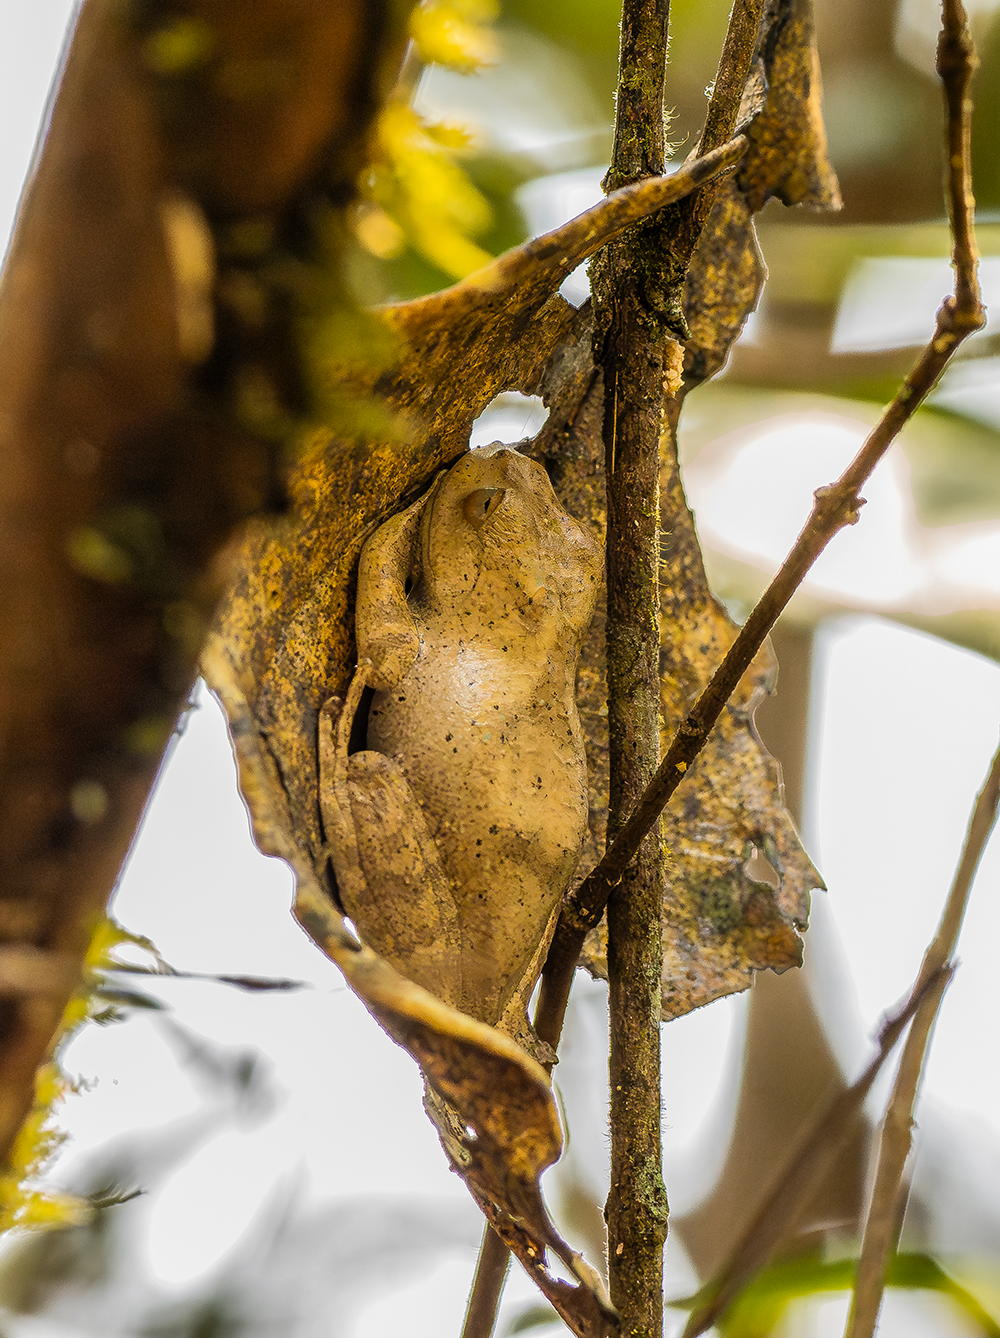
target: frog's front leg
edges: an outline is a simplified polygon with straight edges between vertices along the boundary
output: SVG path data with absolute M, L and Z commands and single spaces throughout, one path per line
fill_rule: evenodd
M 366 661 L 357 670 L 344 705 L 332 698 L 321 710 L 319 730 L 320 800 L 326 838 L 343 907 L 365 941 L 407 977 L 457 1008 L 476 1014 L 475 1000 L 464 997 L 461 940 L 454 893 L 421 809 L 398 765 L 392 759 L 371 750 L 348 755 L 351 726 L 372 667 Z

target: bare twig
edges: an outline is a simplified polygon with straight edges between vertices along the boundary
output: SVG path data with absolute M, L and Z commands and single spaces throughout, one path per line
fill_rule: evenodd
M 620 666 L 619 689 L 610 688 L 611 712 L 619 700 L 624 729 L 615 781 L 619 812 L 627 811 L 653 773 L 658 749 L 658 628 L 655 616 L 658 554 L 656 500 L 664 372 L 664 338 L 653 335 L 641 300 L 607 318 L 605 383 L 612 387 L 606 424 L 610 522 L 609 553 L 629 554 L 631 565 L 611 559 L 621 579 L 611 575 L 609 584 L 620 593 L 610 638 L 620 631 L 620 655 L 609 654 L 612 679 Z M 663 179 L 664 133 L 662 110 L 667 18 L 667 0 L 638 0 L 623 7 L 622 57 L 632 77 L 622 80 L 617 103 L 615 154 L 605 185 L 618 187 L 601 204 L 566 225 L 502 257 L 450 290 L 454 299 L 499 300 L 512 285 L 537 280 L 539 269 L 569 272 L 580 261 L 653 212 L 675 203 L 735 164 L 747 149 L 742 135 L 721 143 L 735 126 L 740 98 L 730 85 L 745 83 L 753 42 L 746 15 L 756 15 L 761 0 L 740 0 L 734 15 L 710 112 L 712 150 Z M 613 1290 L 643 1297 L 651 1330 L 661 1328 L 661 1250 L 666 1227 L 666 1204 L 660 1176 L 659 1119 L 659 1020 L 661 856 L 654 850 L 642 897 L 638 885 L 620 899 L 624 921 L 614 941 L 637 946 L 646 964 L 623 958 L 613 977 L 635 992 L 640 980 L 644 998 L 624 1011 L 613 1001 L 612 1013 L 645 1042 L 641 1056 L 630 1041 L 627 1055 L 613 1038 L 612 1070 L 629 1074 L 629 1081 L 612 1080 L 612 1128 L 618 1129 L 624 1172 L 614 1177 L 622 1201 L 642 1202 L 644 1241 L 640 1249 L 618 1237 L 612 1255 Z M 635 247 L 625 242 L 621 252 L 620 274 L 628 281 L 638 268 Z M 478 1319 L 483 1334 L 491 1333 L 500 1290 L 496 1291 L 493 1314 Z M 645 1144 L 640 1158 L 632 1124 L 643 1124 Z M 656 1089 L 639 1091 L 634 1076 L 641 1073 Z M 636 619 L 646 653 L 635 654 Z M 616 1289 L 613 1276 L 622 1268 L 631 1276 Z M 638 369 L 635 350 L 652 354 Z M 618 407 L 641 404 L 634 418 Z M 645 924 L 645 933 L 630 922 L 636 912 Z M 466 1325 L 478 1298 L 475 1286 Z M 598 304 L 601 278 L 594 278 Z M 639 768 L 622 777 L 634 760 Z M 622 1116 L 617 1101 L 631 1113 Z
M 882 1124 L 876 1173 L 865 1221 L 862 1250 L 855 1276 L 851 1307 L 845 1332 L 853 1338 L 874 1334 L 890 1264 L 896 1254 L 908 1192 L 903 1176 L 910 1150 L 913 1112 L 929 1038 L 949 977 L 942 975 L 934 989 L 928 990 L 916 1013 L 906 1042 Z
M 595 319 L 605 389 L 603 427 L 607 500 L 607 663 L 610 784 L 609 833 L 619 827 L 657 769 L 660 735 L 658 581 L 659 549 L 659 452 L 665 383 L 679 380 L 681 349 L 651 315 L 644 261 L 652 224 L 607 247 L 590 267 Z M 655 824 L 608 904 L 611 1177 L 606 1209 L 611 1299 L 621 1315 L 623 1338 L 661 1338 L 663 1324 L 662 1259 L 669 1210 L 662 1178 L 660 1066 L 663 846 Z M 615 140 L 605 187 L 662 171 L 664 148 L 663 104 L 669 0 L 623 0 Z
M 979 303 L 980 297 L 977 273 L 977 252 L 974 230 L 974 201 L 971 170 L 971 129 L 973 105 L 968 93 L 979 62 L 962 0 L 942 0 L 942 24 L 937 53 L 937 70 L 942 83 L 946 107 L 946 185 L 953 240 L 953 263 L 956 273 L 956 304 L 961 309 L 973 311 Z
M 506 292 L 526 282 L 537 283 L 541 273 L 569 273 L 583 260 L 656 211 L 678 201 L 736 164 L 747 150 L 747 139 L 739 135 L 665 177 L 662 114 L 663 76 L 666 42 L 666 1 L 638 5 L 649 13 L 636 17 L 625 4 L 623 39 L 642 52 L 642 61 L 661 65 L 641 96 L 619 95 L 615 145 L 628 147 L 626 167 L 615 177 L 619 186 L 600 203 L 564 225 L 509 252 L 449 290 L 459 302 L 467 295 L 480 306 L 485 292 L 492 301 L 502 301 Z M 608 416 L 613 439 L 620 426 L 623 435 L 608 447 L 611 458 L 618 457 L 618 508 L 630 511 L 618 529 L 631 530 L 631 510 L 636 507 L 645 523 L 639 542 L 643 546 L 645 571 L 636 583 L 618 584 L 620 620 L 644 619 L 648 650 L 634 683 L 649 699 L 641 734 L 654 748 L 645 770 L 623 794 L 620 806 L 626 813 L 655 770 L 658 752 L 658 634 L 655 584 L 659 550 L 656 523 L 659 426 L 664 374 L 662 348 L 652 349 L 652 360 L 644 369 L 647 388 L 638 388 L 626 377 L 608 403 L 633 402 L 636 394 L 645 406 L 645 477 L 638 485 L 626 442 L 624 413 L 619 420 L 617 408 Z M 642 1072 L 656 1088 L 642 1093 L 613 1080 L 620 1101 L 629 1100 L 634 1111 L 645 1110 L 651 1172 L 659 1180 L 659 965 L 648 973 L 644 1032 L 649 1053 L 622 1061 L 630 1072 Z M 506 1275 L 507 1249 L 491 1229 L 486 1228 L 467 1310 L 462 1338 L 490 1338 Z M 646 1279 L 642 1287 L 650 1304 L 662 1318 L 662 1265 L 650 1271 L 645 1258 L 650 1249 L 660 1261 L 666 1226 L 666 1201 L 660 1182 L 655 1212 L 649 1218 L 654 1234 L 641 1254 L 629 1248 L 627 1267 Z M 650 929 L 643 937 L 645 952 L 662 953 L 659 928 L 662 872 L 656 867 L 648 879 L 643 913 Z M 649 343 L 648 330 L 636 328 L 618 341 L 625 369 L 635 366 L 634 348 Z M 616 1112 L 613 1092 L 612 1127 L 621 1129 L 621 1146 L 634 1149 L 635 1141 Z M 618 979 L 637 979 L 634 962 L 619 972 Z M 610 521 L 609 554 L 618 549 Z M 661 30 L 650 43 L 650 23 Z M 629 943 L 636 937 L 629 928 L 623 933 Z M 631 38 L 624 28 L 633 23 Z M 638 736 L 630 726 L 628 739 Z M 623 1290 L 636 1290 L 631 1281 Z M 624 1249 L 615 1262 L 623 1263 Z
M 904 1005 L 881 1026 L 876 1053 L 858 1079 L 828 1102 L 804 1131 L 790 1157 L 726 1262 L 700 1293 L 682 1338 L 694 1338 L 711 1328 L 750 1279 L 768 1262 L 775 1247 L 790 1234 L 807 1203 L 835 1160 L 881 1070 L 927 993 L 943 989 L 949 973 L 940 971 L 926 979 L 922 971 Z
M 928 988 L 919 1005 L 905 1045 L 899 1069 L 883 1123 L 875 1180 L 865 1226 L 852 1306 L 846 1333 L 847 1338 L 871 1338 L 875 1331 L 887 1272 L 898 1244 L 906 1198 L 903 1176 L 910 1148 L 914 1106 L 929 1040 L 950 972 L 950 965 L 968 902 L 974 876 L 1000 808 L 1000 752 L 998 748 L 971 817 L 959 865 L 936 934 L 925 954 L 919 978 L 927 982 L 941 981 L 937 988 Z
M 486 1223 L 461 1338 L 490 1338 L 494 1330 L 498 1308 L 510 1262 L 510 1250 L 488 1223 Z
M 649 315 L 676 339 L 686 339 L 689 333 L 683 310 L 683 292 L 688 270 L 717 192 L 713 181 L 662 212 L 645 237 L 643 251 L 635 260 L 635 270 L 640 279 Z M 735 132 L 765 3 L 761 0 L 736 0 L 733 6 L 706 119 L 697 152 L 701 154 L 718 149 Z M 611 172 L 604 182 L 617 185 L 619 181 Z
M 707 739 L 709 733 L 776 620 L 817 558 L 839 530 L 857 521 L 863 500 L 858 494 L 895 438 L 928 394 L 962 341 L 984 325 L 985 317 L 979 293 L 968 168 L 968 76 L 972 68 L 971 40 L 948 29 L 939 63 L 946 89 L 949 152 L 948 194 L 954 234 L 953 262 L 956 272 L 955 295 L 946 298 L 938 313 L 933 337 L 856 456 L 837 481 L 816 491 L 812 513 L 786 560 L 759 601 L 696 704 L 678 730 L 654 778 L 603 858 L 565 903 L 545 968 L 535 1030 L 551 1045 L 557 1044 L 573 974 L 585 935 L 599 923 L 611 893 Z M 946 0 L 946 13 L 964 14 L 958 0 Z

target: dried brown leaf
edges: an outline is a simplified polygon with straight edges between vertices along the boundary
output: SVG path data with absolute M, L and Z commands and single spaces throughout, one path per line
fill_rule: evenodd
M 826 134 L 822 116 L 822 83 L 816 42 L 812 0 L 776 0 L 762 53 L 767 87 L 765 110 L 746 129 L 753 145 L 737 176 L 752 212 L 758 212 L 772 195 L 787 205 L 806 204 L 821 211 L 841 208 L 839 185 L 828 158 Z
M 686 279 L 683 306 L 690 332 L 685 355 L 685 392 L 711 377 L 724 366 L 732 346 L 758 301 L 766 274 L 752 219 L 772 196 L 789 206 L 804 204 L 818 210 L 835 211 L 841 207 L 839 185 L 829 160 L 821 106 L 822 91 L 811 0 L 771 0 L 763 22 L 755 77 L 749 82 L 746 104 L 758 100 L 758 85 L 765 88 L 763 106 L 745 128 L 752 145 L 736 172 L 717 187 L 713 209 L 700 238 Z
M 394 453 L 375 450 L 369 458 L 348 445 L 307 460 L 296 475 L 295 492 L 302 504 L 297 522 L 255 531 L 245 542 L 231 594 L 204 659 L 204 672 L 225 703 L 240 766 L 240 778 L 260 847 L 287 860 L 296 872 L 298 913 L 308 931 L 338 964 L 378 1021 L 420 1063 L 431 1089 L 456 1110 L 459 1126 L 476 1134 L 443 1140 L 454 1165 L 511 1240 L 543 1289 L 581 1338 L 601 1338 L 608 1329 L 601 1302 L 587 1285 L 571 1287 L 550 1278 L 544 1266 L 546 1248 L 556 1247 L 567 1260 L 575 1256 L 557 1237 L 542 1204 L 536 1178 L 559 1154 L 561 1145 L 555 1108 L 545 1072 L 512 1040 L 448 1007 L 400 975 L 368 948 L 358 950 L 328 895 L 327 855 L 318 813 L 317 725 L 320 705 L 335 689 L 345 690 L 354 655 L 350 611 L 354 567 L 367 527 L 406 497 L 406 484 L 440 464 L 449 439 L 443 432 Z M 470 410 L 468 394 L 456 411 L 471 418 L 503 383 L 492 382 Z
M 204 655 L 205 674 L 226 705 L 240 766 L 241 781 L 261 848 L 286 859 L 297 873 L 299 917 L 345 973 L 387 1031 L 418 1060 L 442 1109 L 452 1107 L 465 1134 L 444 1139 L 455 1165 L 575 1332 L 597 1338 L 613 1323 L 594 1276 L 556 1234 L 543 1208 L 536 1178 L 560 1150 L 554 1104 L 542 1072 L 513 1041 L 457 1012 L 406 980 L 369 949 L 360 951 L 335 910 L 319 807 L 318 726 L 321 707 L 332 696 L 345 697 L 356 659 L 352 616 L 358 558 L 364 541 L 380 522 L 419 498 L 439 469 L 466 450 L 471 424 L 498 392 L 514 390 L 532 393 L 576 316 L 555 290 L 571 268 L 624 227 L 738 159 L 745 146 L 741 140 L 668 179 L 628 188 L 569 224 L 508 254 L 444 293 L 382 311 L 381 319 L 399 340 L 390 368 L 330 367 L 335 391 L 380 399 L 396 417 L 395 430 L 365 444 L 318 435 L 308 443 L 288 482 L 295 511 L 284 521 L 256 526 L 232 555 L 232 582 Z M 583 1280 L 575 1287 L 552 1279 L 543 1265 L 549 1247 Z
M 713 209 L 699 242 L 685 288 L 684 312 L 690 332 L 685 348 L 685 384 L 689 388 L 711 377 L 722 368 L 750 313 L 756 308 L 766 275 L 766 268 L 758 245 L 750 208 L 734 177 L 729 177 L 719 187 Z
M 596 1274 L 555 1233 L 541 1199 L 537 1176 L 559 1153 L 558 1121 L 544 1072 L 507 1036 L 454 1010 L 402 976 L 369 948 L 360 949 L 333 905 L 334 888 L 320 813 L 318 743 L 320 710 L 331 697 L 345 698 L 356 660 L 353 611 L 358 560 L 364 542 L 379 524 L 420 498 L 439 469 L 466 451 L 473 421 L 499 392 L 537 390 L 547 363 L 565 340 L 577 316 L 556 290 L 569 271 L 622 229 L 738 161 L 746 142 L 739 139 L 669 177 L 629 186 L 570 223 L 507 254 L 444 292 L 379 313 L 398 343 L 390 366 L 331 365 L 328 374 L 334 396 L 353 395 L 355 403 L 379 401 L 396 419 L 376 440 L 354 441 L 318 434 L 307 444 L 288 481 L 294 508 L 287 520 L 254 526 L 231 557 L 231 582 L 203 657 L 204 672 L 226 707 L 258 844 L 291 864 L 298 883 L 297 914 L 321 947 L 335 960 L 385 1029 L 420 1062 L 434 1099 L 429 1101 L 446 1149 L 487 1215 L 579 1338 L 603 1338 L 615 1325 Z M 580 1281 L 574 1286 L 553 1278 L 544 1262 L 551 1248 Z M 516 1019 L 504 1017 L 502 1025 L 516 1032 Z

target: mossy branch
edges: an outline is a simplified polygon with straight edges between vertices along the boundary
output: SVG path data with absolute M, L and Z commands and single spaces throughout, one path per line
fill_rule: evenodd
M 665 385 L 680 381 L 682 351 L 650 317 L 644 262 L 650 228 L 643 228 L 604 249 L 590 268 L 605 392 L 603 426 L 607 499 L 607 672 L 610 782 L 609 835 L 619 827 L 654 774 L 659 758 L 659 450 Z M 662 1261 L 669 1209 L 662 1177 L 660 1039 L 664 857 L 662 838 L 655 823 L 608 904 L 611 1180 L 606 1209 L 611 1300 L 620 1313 L 623 1338 L 660 1338 L 663 1320 Z M 626 0 L 623 5 L 615 141 L 606 187 L 662 171 L 664 146 L 663 106 L 669 0 Z

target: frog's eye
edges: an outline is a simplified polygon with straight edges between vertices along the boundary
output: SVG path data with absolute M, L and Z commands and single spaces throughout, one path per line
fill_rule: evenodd
M 463 513 L 467 521 L 476 528 L 483 526 L 499 505 L 505 494 L 505 489 L 483 488 L 470 493 L 464 500 L 462 504 Z

